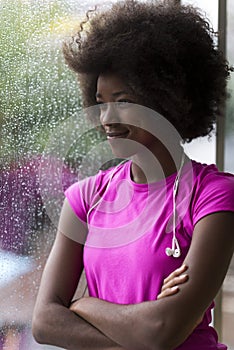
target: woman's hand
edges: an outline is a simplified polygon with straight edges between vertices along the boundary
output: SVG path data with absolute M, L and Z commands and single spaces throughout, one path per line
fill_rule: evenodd
M 164 280 L 162 288 L 160 293 L 157 297 L 157 300 L 176 294 L 179 290 L 179 286 L 178 285 L 186 283 L 187 280 L 188 282 L 189 276 L 184 272 L 189 268 L 185 265 L 182 265 L 182 266 L 174 271 Z M 204 314 L 203 313 L 199 318 L 194 326 L 195 329 L 202 321 L 204 316 Z
M 166 297 L 176 294 L 179 290 L 179 285 L 182 284 L 186 283 L 189 277 L 185 272 L 188 268 L 186 265 L 182 265 L 182 266 L 171 273 L 163 282 L 163 286 L 162 286 L 160 294 L 157 296 L 157 300 Z
M 178 285 L 185 283 L 188 279 L 189 278 L 188 274 L 185 274 L 185 271 L 189 268 L 185 265 L 182 265 L 182 266 L 171 273 L 163 282 L 163 286 L 162 286 L 160 294 L 157 296 L 157 300 L 166 297 L 176 294 L 179 290 L 179 286 Z M 78 308 L 80 298 L 75 300 L 73 300 L 69 308 L 69 309 L 75 313 L 78 313 Z

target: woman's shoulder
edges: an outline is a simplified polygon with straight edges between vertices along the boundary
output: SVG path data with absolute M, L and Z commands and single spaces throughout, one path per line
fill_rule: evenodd
M 125 178 L 127 175 L 130 164 L 129 160 L 124 162 L 120 162 L 122 163 L 112 166 L 106 169 L 100 169 L 96 174 L 84 177 L 78 177 L 78 181 L 77 181 L 68 188 L 66 192 L 71 191 L 78 191 L 76 190 L 83 191 L 92 193 L 95 192 L 102 192 L 103 189 L 105 189 L 109 182 L 114 182 L 115 180 L 119 180 Z
M 100 197 L 105 193 L 110 183 L 113 184 L 117 181 L 122 179 L 126 176 L 129 165 L 128 162 L 112 167 L 105 170 L 100 170 L 94 175 L 79 179 L 69 187 L 65 192 L 65 196 L 70 204 L 74 211 L 78 216 L 83 218 L 93 204 L 98 201 Z
M 230 173 L 226 172 L 219 171 L 216 165 L 213 164 L 209 165 L 193 161 L 194 180 L 194 184 L 192 196 L 192 206 L 193 210 L 194 222 L 196 222 L 202 217 L 215 212 L 222 211 L 229 211 L 234 212 L 234 175 Z
M 194 175 L 194 179 L 201 187 L 202 183 L 204 185 L 216 185 L 219 183 L 220 185 L 233 187 L 234 185 L 234 174 L 228 172 L 222 171 L 219 170 L 215 164 L 210 164 L 202 163 L 192 160 L 193 171 Z

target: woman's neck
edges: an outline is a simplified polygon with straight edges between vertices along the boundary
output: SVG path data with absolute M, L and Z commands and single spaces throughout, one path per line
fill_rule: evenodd
M 160 151 L 156 155 L 150 152 L 146 152 L 143 154 L 137 154 L 132 157 L 131 174 L 132 180 L 137 183 L 150 183 L 159 181 L 177 172 L 180 167 L 182 158 L 184 151 L 181 145 L 174 153 L 172 158 L 171 154 L 165 149 Z

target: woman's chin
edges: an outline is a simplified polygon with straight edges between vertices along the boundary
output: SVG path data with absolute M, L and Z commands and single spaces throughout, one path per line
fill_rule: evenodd
M 132 156 L 137 153 L 137 148 L 136 143 L 131 140 L 129 140 L 121 138 L 116 138 L 114 139 L 108 140 L 112 151 L 113 155 L 118 158 L 128 158 Z

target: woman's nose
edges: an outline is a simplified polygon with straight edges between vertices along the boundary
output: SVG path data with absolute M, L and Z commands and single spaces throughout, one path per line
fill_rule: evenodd
M 114 102 L 109 103 L 101 104 L 100 105 L 100 121 L 102 125 L 106 125 L 110 124 L 119 123 L 120 121 L 120 119 L 117 108 L 116 107 Z

